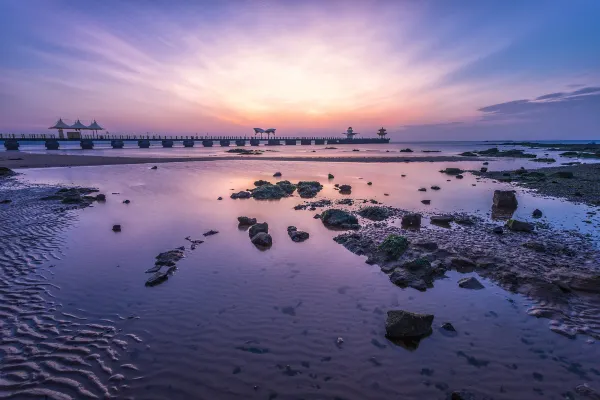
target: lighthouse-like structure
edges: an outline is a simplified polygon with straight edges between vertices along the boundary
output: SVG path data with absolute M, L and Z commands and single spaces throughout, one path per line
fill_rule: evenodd
M 353 139 L 355 135 L 359 134 L 358 132 L 354 132 L 352 127 L 349 127 L 345 133 L 342 134 L 346 135 L 347 139 Z
M 382 139 L 384 139 L 387 134 L 387 130 L 383 127 L 379 129 L 377 135 Z

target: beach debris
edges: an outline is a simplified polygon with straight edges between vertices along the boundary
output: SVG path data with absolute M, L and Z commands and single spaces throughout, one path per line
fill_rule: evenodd
M 391 310 L 387 312 L 386 329 L 386 336 L 393 339 L 414 338 L 418 338 L 429 335 L 432 331 L 432 325 L 434 318 L 434 316 L 430 314 L 420 314 L 402 310 Z
M 408 213 L 402 216 L 402 218 L 401 223 L 403 227 L 406 227 L 417 228 L 421 226 L 421 220 L 422 218 L 421 214 L 415 213 Z
M 280 172 L 275 172 L 273 175 L 273 177 L 281 177 L 282 175 L 282 173 Z
M 515 209 L 518 207 L 518 203 L 515 192 L 514 190 L 495 190 L 493 197 L 493 206 L 500 208 L 511 209 Z
M 305 198 L 311 198 L 316 196 L 319 191 L 324 187 L 318 182 L 316 181 L 300 181 L 297 185 L 297 190 L 300 197 Z
M 513 219 L 511 219 L 507 221 L 506 225 L 510 230 L 518 232 L 532 232 L 534 229 L 534 225 L 530 223 L 517 220 Z
M 244 216 L 240 216 L 239 218 L 238 216 L 238 222 L 240 226 L 251 226 L 257 223 L 257 219 L 255 218 L 248 217 Z
M 532 212 L 532 216 L 535 218 L 541 218 L 543 214 L 541 210 L 537 209 L 536 209 Z
M 203 236 L 208 237 L 206 236 L 211 236 L 219 233 L 218 231 L 214 230 L 210 229 L 212 230 L 206 231 L 208 232 L 203 233 Z
M 346 211 L 339 209 L 332 208 L 325 211 L 321 214 L 321 219 L 324 225 L 334 228 L 349 229 L 359 229 L 358 219 L 353 215 Z
M 367 206 L 359 210 L 358 213 L 361 217 L 366 218 L 373 221 L 382 221 L 386 219 L 390 216 L 390 211 L 384 207 L 372 206 Z
M 302 231 L 296 230 L 298 229 L 294 226 L 289 226 L 287 229 L 288 234 L 292 240 L 292 241 L 297 242 L 302 242 L 308 239 L 309 237 L 309 233 Z
M 121 226 L 120 224 L 116 224 L 112 226 L 112 231 L 117 232 L 121 232 Z
M 155 165 L 156 166 L 153 166 L 149 169 L 154 170 L 155 170 L 159 167 Z
M 351 194 L 352 187 L 350 185 L 346 185 L 344 184 L 339 186 L 339 192 L 342 194 Z
M 230 197 L 233 199 L 247 199 L 251 197 L 251 193 L 247 191 L 239 191 L 241 192 L 233 193 L 232 193 Z
M 462 288 L 477 290 L 482 289 L 485 287 L 474 277 L 466 277 L 468 278 L 463 278 L 458 281 L 458 286 Z
M 378 250 L 382 252 L 387 260 L 397 260 L 408 248 L 409 242 L 407 238 L 403 236 L 395 234 L 389 234 L 378 247 Z
M 251 238 L 251 242 L 256 246 L 265 248 L 273 246 L 272 245 L 272 236 L 265 232 L 259 232 Z

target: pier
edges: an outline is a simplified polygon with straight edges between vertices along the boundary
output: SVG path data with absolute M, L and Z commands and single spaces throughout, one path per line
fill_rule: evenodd
M 196 146 L 211 147 L 216 144 L 223 147 L 236 146 L 240 147 L 248 145 L 255 146 L 266 145 L 271 146 L 288 145 L 319 145 L 368 144 L 380 144 L 389 143 L 390 138 L 358 138 L 350 137 L 346 138 L 332 137 L 270 137 L 264 138 L 260 137 L 220 136 L 183 136 L 151 135 L 112 135 L 108 134 L 90 135 L 83 135 L 77 138 L 62 138 L 52 134 L 0 134 L 0 140 L 6 150 L 18 150 L 21 144 L 36 142 L 43 142 L 48 150 L 59 150 L 62 143 L 79 143 L 81 149 L 88 150 L 93 149 L 95 143 L 109 143 L 113 149 L 122 149 L 127 144 L 134 145 L 140 148 L 161 147 L 166 148 L 181 147 L 190 148 Z

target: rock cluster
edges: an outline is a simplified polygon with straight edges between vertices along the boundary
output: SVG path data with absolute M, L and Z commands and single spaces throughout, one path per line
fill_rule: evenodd
M 339 209 L 328 209 L 321 214 L 321 219 L 324 225 L 334 228 L 347 229 L 359 229 L 358 219 L 353 215 L 346 211 Z
M 302 231 L 296 230 L 298 229 L 294 226 L 289 226 L 287 229 L 288 234 L 292 240 L 292 241 L 297 242 L 302 242 L 308 239 L 309 237 L 309 233 Z

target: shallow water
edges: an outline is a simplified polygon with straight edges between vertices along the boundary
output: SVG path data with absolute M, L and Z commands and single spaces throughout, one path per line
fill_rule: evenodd
M 462 181 L 436 172 L 446 166 L 441 163 L 372 164 L 251 161 L 235 162 L 161 164 L 157 170 L 149 170 L 147 165 L 67 168 L 22 171 L 24 181 L 95 186 L 108 196 L 107 202 L 67 214 L 78 220 L 53 223 L 49 233 L 56 258 L 40 257 L 35 269 L 60 289 L 48 289 L 56 306 L 50 314 L 82 323 L 113 326 L 119 336 L 111 351 L 103 350 L 100 360 L 112 370 L 110 374 L 95 364 L 90 368 L 113 395 L 143 399 L 232 398 L 413 398 L 442 399 L 453 390 L 465 389 L 499 399 L 531 398 L 550 399 L 579 398 L 573 388 L 584 383 L 599 387 L 598 344 L 583 336 L 571 341 L 548 330 L 549 321 L 526 315 L 531 303 L 482 279 L 486 290 L 470 291 L 456 288 L 460 274 L 453 272 L 425 293 L 393 286 L 385 274 L 331 240 L 335 234 L 313 218 L 314 212 L 292 210 L 302 199 L 294 197 L 277 201 L 230 200 L 230 192 L 252 187 L 253 180 L 270 178 L 275 171 L 282 171 L 284 180 L 320 180 L 325 186 L 319 197 L 334 199 L 345 197 L 333 190 L 333 183 L 353 185 L 352 198 L 373 198 L 390 205 L 407 209 L 468 212 L 489 215 L 493 190 L 507 185 L 480 181 L 467 174 Z M 434 326 L 450 321 L 460 333 L 449 338 L 437 330 L 411 351 L 385 340 L 385 311 L 395 308 L 435 314 Z M 518 216 L 527 219 L 534 207 L 544 210 L 547 222 L 559 228 L 593 231 L 598 219 L 592 225 L 581 222 L 589 208 L 519 192 Z M 185 244 L 187 257 L 178 263 L 178 270 L 167 282 L 152 288 L 145 287 L 146 271 L 159 253 Z M 250 242 L 246 231 L 238 229 L 236 217 L 244 214 L 268 222 L 274 243 L 270 250 L 258 251 Z M 51 376 L 68 376 L 99 397 L 104 393 L 82 373 L 58 373 L 42 363 L 40 368 Z M 310 233 L 309 241 L 293 244 L 285 230 L 290 224 Z M 55 383 L 56 390 L 72 398 L 85 398 L 70 385 Z M 206 240 L 191 252 L 185 237 Z M 417 192 L 418 187 L 441 186 L 441 191 Z M 220 234 L 204 238 L 201 234 L 213 228 Z M 123 232 L 111 232 L 112 224 L 122 224 Z M 460 163 L 463 168 L 477 168 L 481 163 Z M 123 374 L 124 381 L 108 380 L 113 374 Z M 0 367 L 5 364 L 7 350 L 3 347 Z M 326 181 L 328 172 L 336 175 L 335 181 Z M 431 206 L 422 205 L 421 199 L 432 199 Z M 6 207 L 2 218 L 12 218 Z M 139 371 L 120 366 L 131 364 Z M 3 388 L 0 397 L 10 393 Z

